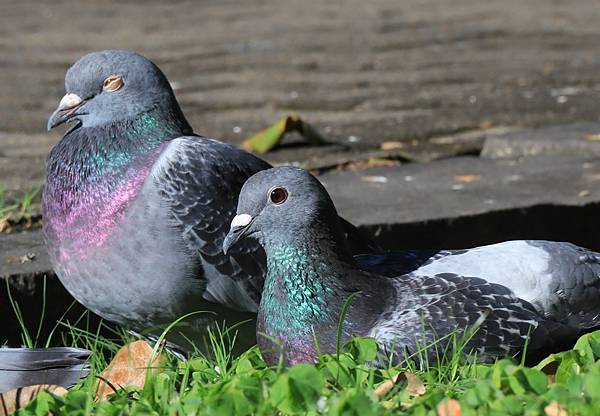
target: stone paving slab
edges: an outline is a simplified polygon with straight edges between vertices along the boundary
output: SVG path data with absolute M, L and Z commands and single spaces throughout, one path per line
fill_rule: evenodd
M 350 147 L 342 144 L 331 143 L 324 146 L 301 146 L 298 137 L 285 138 L 282 147 L 261 156 L 273 164 L 296 164 L 310 170 L 331 169 L 351 163 L 363 162 L 373 158 L 425 162 L 466 154 L 483 156 L 489 158 L 512 158 L 528 156 L 569 154 L 590 157 L 600 157 L 600 122 L 583 122 L 529 129 L 505 126 L 500 126 L 483 129 L 479 129 L 406 142 L 400 141 L 385 141 L 377 148 L 358 153 L 354 152 Z M 3 190 L 17 193 L 31 190 L 43 183 L 45 158 L 57 139 L 53 134 L 27 134 L 0 132 L 0 184 Z
M 597 121 L 600 93 L 600 10 L 596 0 L 574 0 L 555 2 L 544 0 L 494 2 L 473 0 L 444 1 L 378 0 L 321 1 L 261 0 L 207 2 L 142 0 L 89 2 L 3 0 L 0 4 L 0 84 L 0 131 L 42 133 L 48 116 L 62 95 L 64 70 L 83 53 L 106 48 L 126 48 L 140 51 L 157 61 L 171 80 L 184 111 L 198 133 L 236 143 L 277 120 L 282 115 L 295 110 L 333 142 L 348 147 L 355 154 L 378 149 L 382 142 L 390 140 L 417 140 L 492 125 L 534 126 L 585 120 Z M 304 160 L 303 149 L 296 149 L 297 159 Z M 336 153 L 339 148 L 329 147 L 322 151 Z
M 44 274 L 52 274 L 52 269 L 47 252 L 44 245 L 42 233 L 40 229 L 36 230 L 17 233 L 4 234 L 0 234 L 0 278 L 12 277 L 22 276 L 28 278 L 40 276 Z M 18 289 L 27 292 L 35 288 L 26 281 L 31 279 L 24 280 L 15 280 L 14 282 Z
M 514 160 L 499 159 L 493 160 L 474 157 L 459 157 L 422 164 L 418 163 L 353 171 L 329 172 L 318 176 L 329 191 L 341 215 L 359 226 L 371 229 L 441 220 L 450 222 L 466 217 L 511 209 L 525 209 L 546 204 L 569 207 L 580 207 L 600 203 L 600 159 L 577 156 L 549 156 Z M 29 232 L 0 235 L 0 277 L 20 275 L 36 276 L 49 272 L 50 268 L 42 243 L 41 231 L 36 230 Z M 600 215 L 598 220 L 588 226 L 598 229 L 600 224 Z
M 488 129 L 481 129 L 433 138 L 426 140 L 407 142 L 392 142 L 397 148 L 389 149 L 378 147 L 357 154 L 351 147 L 342 144 L 330 143 L 324 146 L 303 146 L 299 137 L 285 137 L 281 147 L 269 153 L 259 156 L 274 164 L 296 164 L 312 170 L 330 169 L 340 165 L 367 160 L 371 158 L 396 158 L 422 162 L 468 153 L 473 154 L 479 153 L 487 139 L 516 129 L 509 127 L 496 127 Z M 44 181 L 45 162 L 47 155 L 58 139 L 54 133 L 33 134 L 0 132 L 0 186 L 2 190 L 17 194 L 29 191 L 40 185 Z
M 582 206 L 594 202 L 600 202 L 600 159 L 575 156 L 550 156 L 507 160 L 503 159 L 493 160 L 474 157 L 459 157 L 422 164 L 417 163 L 398 166 L 327 174 L 320 177 L 332 196 L 341 214 L 359 226 L 372 226 L 378 224 L 401 224 L 440 219 L 452 219 L 506 209 L 526 208 L 542 204 L 551 204 L 567 206 Z
M 17 194 L 30 191 L 43 183 L 45 172 L 45 161 L 48 153 L 56 141 L 56 139 L 53 135 L 43 134 L 29 134 L 0 132 L 0 186 L 2 190 Z
M 482 151 L 480 156 L 492 158 L 513 158 L 543 155 L 572 155 L 577 154 L 600 158 L 600 123 L 594 122 L 583 122 L 565 125 L 549 126 L 544 128 L 520 130 L 502 134 L 492 135 L 486 138 Z

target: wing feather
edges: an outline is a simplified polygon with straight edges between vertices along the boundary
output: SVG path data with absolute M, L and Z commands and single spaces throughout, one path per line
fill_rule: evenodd
M 536 329 L 544 320 L 529 303 L 518 298 L 506 287 L 488 282 L 479 278 L 462 276 L 450 273 L 442 273 L 431 276 L 424 276 L 413 273 L 393 279 L 396 292 L 395 301 L 374 326 L 370 335 L 380 340 L 387 348 L 386 354 L 394 350 L 403 356 L 416 353 L 420 345 L 447 345 L 452 340 L 446 335 L 455 333 L 458 339 L 465 336 L 466 351 L 477 351 L 483 360 L 516 353 L 523 348 L 526 339 L 531 333 L 534 338 Z M 427 353 L 434 359 L 436 350 L 433 346 Z M 546 340 L 540 339 L 535 343 L 542 343 Z
M 265 255 L 261 247 L 253 241 L 244 241 L 233 249 L 230 255 L 225 255 L 222 251 L 222 243 L 235 213 L 238 195 L 244 182 L 255 173 L 271 167 L 268 163 L 238 148 L 215 140 L 193 136 L 176 138 L 163 153 L 155 165 L 153 174 L 162 197 L 169 205 L 175 220 L 181 228 L 183 237 L 189 247 L 197 251 L 202 260 L 208 282 L 206 298 L 238 309 L 255 311 L 260 298 L 265 272 Z

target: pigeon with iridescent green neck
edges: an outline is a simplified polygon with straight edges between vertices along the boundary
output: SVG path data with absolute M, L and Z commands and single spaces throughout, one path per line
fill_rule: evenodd
M 416 272 L 390 277 L 361 270 L 348 247 L 336 210 L 328 194 L 318 180 L 304 170 L 291 167 L 280 167 L 257 173 L 244 184 L 239 197 L 237 212 L 224 243 L 225 252 L 250 239 L 257 240 L 265 250 L 267 258 L 267 275 L 260 304 L 257 329 L 259 345 L 270 365 L 277 363 L 282 350 L 287 364 L 315 361 L 318 352 L 335 353 L 338 324 L 344 303 L 350 298 L 347 313 L 343 319 L 343 342 L 354 336 L 375 337 L 383 348 L 385 358 L 397 362 L 416 354 L 421 347 L 436 342 L 446 343 L 453 334 L 461 336 L 465 330 L 477 328 L 464 351 L 476 351 L 479 359 L 486 361 L 520 352 L 529 336 L 529 351 L 554 347 L 554 339 L 574 338 L 581 329 L 545 319 L 527 302 L 517 297 L 506 287 L 488 282 L 480 278 L 450 273 L 424 274 Z M 436 348 L 429 348 L 430 359 L 434 360 Z M 437 352 L 445 349 L 438 345 Z
M 51 261 L 60 280 L 75 299 L 104 318 L 137 330 L 168 324 L 183 315 L 195 311 L 206 311 L 187 328 L 185 335 L 195 341 L 209 321 L 227 321 L 230 325 L 255 316 L 264 279 L 265 262 L 263 250 L 255 242 L 243 244 L 225 256 L 221 248 L 235 210 L 238 192 L 246 179 L 256 172 L 271 167 L 268 163 L 236 147 L 194 134 L 182 112 L 166 77 L 156 65 L 141 55 L 127 51 L 111 50 L 86 54 L 68 70 L 65 80 L 66 94 L 48 121 L 49 129 L 67 122 L 74 124 L 51 151 L 47 161 L 47 173 L 43 199 L 44 230 Z M 355 232 L 355 228 L 346 223 L 349 232 Z

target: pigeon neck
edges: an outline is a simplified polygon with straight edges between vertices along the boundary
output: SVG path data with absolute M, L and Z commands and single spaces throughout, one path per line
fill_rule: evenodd
M 313 330 L 320 333 L 319 343 L 335 345 L 335 331 L 329 331 L 337 326 L 343 303 L 352 291 L 348 289 L 348 283 L 351 277 L 343 272 L 348 269 L 350 261 L 343 250 L 341 256 L 334 251 L 333 242 L 315 238 L 309 242 L 284 242 L 265 245 L 267 256 L 267 275 L 260 306 L 258 321 L 258 331 L 279 340 L 291 352 L 300 352 L 302 357 L 314 355 Z M 271 345 L 269 341 L 258 335 L 259 345 Z M 351 324 L 345 323 L 346 330 L 350 328 Z M 329 328 L 320 332 L 320 327 Z M 299 361 L 307 361 L 304 357 Z
M 337 218 L 326 214 L 315 216 L 319 223 L 282 235 L 268 233 L 259 237 L 267 258 L 267 273 L 259 310 L 257 328 L 258 333 L 257 340 L 267 362 L 273 364 L 278 362 L 281 347 L 285 353 L 284 357 L 287 364 L 314 361 L 318 354 L 315 345 L 316 337 L 321 353 L 335 353 L 337 330 L 345 303 L 349 301 L 347 312 L 342 323 L 342 343 L 354 336 L 367 336 L 371 327 L 388 305 L 389 294 L 394 290 L 389 279 L 360 270 L 349 249 Z
M 106 125 L 86 127 L 77 126 L 67 132 L 52 151 L 48 160 L 48 176 L 68 177 L 77 182 L 92 182 L 122 170 L 140 155 L 149 153 L 167 141 L 185 134 L 191 133 L 191 129 L 182 115 L 172 114 L 165 115 L 158 107 L 138 115 L 132 119 L 117 121 Z
M 99 246 L 113 230 L 105 224 L 115 225 L 124 215 L 129 204 L 139 193 L 154 163 L 169 140 L 178 137 L 187 132 L 187 123 L 184 118 L 165 117 L 155 110 L 140 114 L 129 121 L 119 121 L 109 125 L 89 127 L 77 126 L 69 131 L 52 150 L 47 162 L 47 174 L 42 201 L 45 221 L 44 226 L 48 240 L 72 240 L 81 246 Z M 102 230 L 102 238 L 87 230 Z

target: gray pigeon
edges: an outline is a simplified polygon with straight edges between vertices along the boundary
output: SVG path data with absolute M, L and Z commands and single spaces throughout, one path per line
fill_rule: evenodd
M 476 275 L 491 283 L 499 284 L 507 287 L 518 297 L 531 303 L 537 311 L 547 318 L 583 327 L 592 328 L 600 326 L 600 254 L 570 243 L 538 240 L 515 240 L 463 250 L 414 250 L 399 252 L 360 255 L 355 258 L 363 269 L 388 276 L 410 273 L 431 274 L 449 272 L 464 275 Z
M 461 337 L 468 330 L 475 330 L 464 351 L 476 351 L 480 360 L 489 361 L 501 356 L 512 355 L 522 350 L 528 338 L 529 352 L 560 348 L 556 341 L 574 340 L 586 325 L 569 325 L 546 319 L 528 302 L 518 297 L 507 287 L 476 277 L 450 272 L 425 273 L 420 269 L 408 274 L 390 277 L 361 270 L 349 249 L 331 199 L 319 181 L 302 169 L 291 167 L 280 167 L 257 173 L 244 184 L 240 194 L 237 211 L 223 246 L 226 253 L 244 241 L 257 240 L 265 250 L 267 258 L 267 274 L 259 310 L 257 332 L 259 345 L 268 364 L 277 364 L 282 350 L 287 364 L 315 361 L 318 352 L 335 353 L 337 329 L 344 302 L 352 297 L 343 324 L 343 343 L 353 335 L 375 337 L 383 348 L 382 360 L 396 362 L 422 354 L 422 346 L 439 342 L 437 348 L 432 347 L 427 350 L 428 360 L 438 360 L 437 352 L 444 350 L 454 333 Z M 315 337 L 320 348 L 315 347 Z
M 91 352 L 84 349 L 65 347 L 41 348 L 37 349 L 23 348 L 0 348 L 0 393 L 21 387 L 40 384 L 46 384 L 57 385 L 68 388 L 74 385 L 87 375 L 89 371 L 89 364 L 88 359 Z
M 238 194 L 244 181 L 254 173 L 270 167 L 268 163 L 238 148 L 194 134 L 183 114 L 166 78 L 157 66 L 141 55 L 126 51 L 110 50 L 86 54 L 68 70 L 65 80 L 66 94 L 48 121 L 49 130 L 68 121 L 74 124 L 52 150 L 48 158 L 43 201 L 44 228 L 46 243 L 54 269 L 63 284 L 75 299 L 102 317 L 135 330 L 164 326 L 190 311 L 206 311 L 187 325 L 184 335 L 195 341 L 197 334 L 203 332 L 207 323 L 216 320 L 230 325 L 255 316 L 264 279 L 264 253 L 256 243 L 241 244 L 227 256 L 220 249 L 234 213 Z M 360 236 L 350 224 L 344 222 L 348 231 L 360 244 Z

